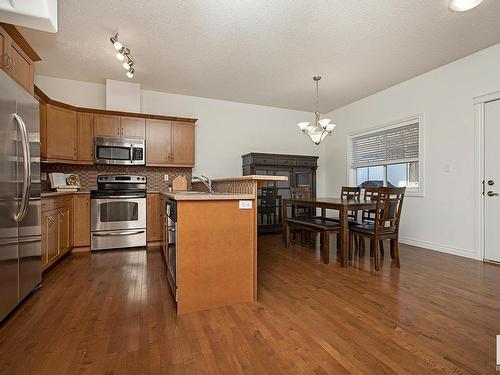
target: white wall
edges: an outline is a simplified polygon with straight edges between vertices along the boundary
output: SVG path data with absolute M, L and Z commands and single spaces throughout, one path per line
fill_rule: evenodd
M 411 115 L 423 113 L 425 130 L 425 197 L 406 197 L 401 227 L 401 233 L 404 242 L 441 251 L 475 258 L 479 258 L 479 249 L 475 249 L 474 232 L 474 188 L 481 181 L 475 181 L 474 118 L 473 98 L 500 89 L 500 44 L 496 45 L 370 96 L 324 115 L 334 120 L 337 124 L 334 135 L 324 145 L 322 150 L 323 160 L 327 167 L 322 180 L 324 192 L 328 195 L 337 195 L 342 185 L 347 182 L 347 141 L 349 133 L 405 118 Z M 448 163 L 452 170 L 446 173 L 445 167 Z
M 312 113 L 299 111 L 187 96 L 145 90 L 141 90 L 141 111 L 144 113 L 197 118 L 196 139 L 196 164 L 193 174 L 205 174 L 211 177 L 238 176 L 242 174 L 242 155 L 249 152 L 264 152 L 319 155 L 320 149 L 299 132 L 296 124 L 301 121 L 306 121 L 312 119 Z M 78 106 L 105 109 L 106 105 L 105 85 L 36 75 L 35 82 L 50 98 Z

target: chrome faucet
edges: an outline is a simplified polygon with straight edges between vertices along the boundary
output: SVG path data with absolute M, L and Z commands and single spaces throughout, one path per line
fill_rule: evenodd
M 207 177 L 203 175 L 200 176 L 202 177 L 199 177 L 195 175 L 192 176 L 192 181 L 195 180 L 202 182 L 208 189 L 208 192 L 212 194 L 214 191 L 212 188 L 212 181 Z

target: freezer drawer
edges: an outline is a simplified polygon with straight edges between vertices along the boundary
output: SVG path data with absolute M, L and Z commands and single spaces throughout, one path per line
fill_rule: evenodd
M 142 229 L 118 230 L 91 232 L 91 250 L 117 249 L 131 247 L 146 247 L 146 228 Z

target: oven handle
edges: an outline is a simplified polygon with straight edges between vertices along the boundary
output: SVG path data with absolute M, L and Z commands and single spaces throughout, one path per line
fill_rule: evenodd
M 133 152 L 134 148 L 132 144 L 130 147 L 130 161 L 132 164 L 134 160 L 133 159 Z
M 117 236 L 123 236 L 132 235 L 141 234 L 145 232 L 144 230 L 138 230 L 140 231 L 128 232 L 130 231 L 124 232 L 119 232 L 101 233 L 93 233 L 92 235 L 96 237 L 100 237 Z

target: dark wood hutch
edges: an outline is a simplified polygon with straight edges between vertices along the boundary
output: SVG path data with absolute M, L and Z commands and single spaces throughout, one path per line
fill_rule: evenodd
M 258 210 L 258 229 L 259 233 L 279 233 L 282 229 L 281 216 L 282 200 L 290 197 L 290 187 L 309 186 L 313 197 L 316 197 L 316 172 L 318 164 L 318 156 L 295 155 L 263 153 L 250 153 L 242 155 L 243 169 L 243 175 L 271 175 L 284 176 L 288 177 L 288 181 L 269 181 L 267 188 L 276 195 L 276 203 L 273 207 L 269 207 L 269 201 L 266 208 L 265 196 L 269 192 L 265 189 L 259 189 Z

